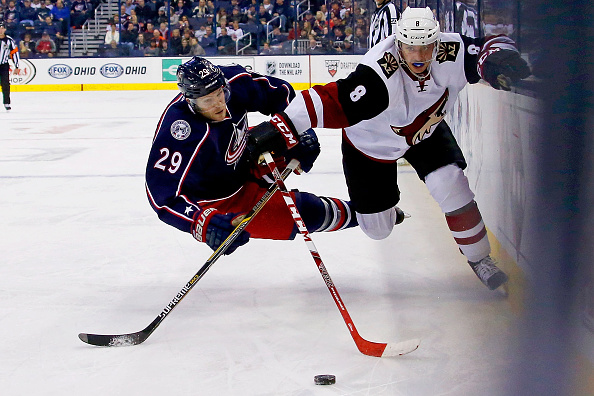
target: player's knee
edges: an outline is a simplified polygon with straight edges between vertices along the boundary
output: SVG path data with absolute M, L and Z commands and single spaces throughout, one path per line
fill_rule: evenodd
M 469 186 L 468 180 L 463 171 L 456 164 L 451 164 L 440 168 L 430 173 L 425 179 L 426 185 L 431 195 L 439 205 L 443 213 L 452 212 L 466 205 L 474 199 L 474 195 Z
M 396 222 L 396 212 L 393 207 L 378 213 L 362 214 L 357 212 L 356 215 L 361 230 L 369 237 L 375 240 L 379 240 L 387 238 L 390 234 Z

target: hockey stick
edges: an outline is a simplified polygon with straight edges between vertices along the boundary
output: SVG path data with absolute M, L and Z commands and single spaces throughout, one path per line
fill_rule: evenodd
M 377 343 L 366 340 L 360 336 L 336 288 L 327 271 L 319 253 L 293 200 L 283 181 L 282 175 L 280 174 L 270 153 L 267 152 L 263 154 L 264 160 L 270 169 L 272 173 L 287 206 L 300 233 L 301 233 L 310 253 L 316 264 L 320 273 L 342 316 L 359 351 L 366 355 L 378 357 L 386 357 L 403 355 L 412 352 L 417 349 L 420 343 L 420 339 L 415 339 L 394 343 Z
M 108 347 L 136 345 L 143 343 L 205 274 L 221 255 L 222 256 L 233 242 L 248 225 L 251 221 L 261 210 L 279 188 L 277 183 L 271 185 L 261 198 L 236 227 L 227 238 L 212 254 L 201 268 L 167 305 L 155 319 L 143 330 L 133 333 L 114 335 L 108 335 L 81 333 L 78 336 L 80 340 L 86 343 L 97 346 L 110 346 Z M 286 179 L 290 173 L 298 167 L 299 163 L 297 160 L 292 160 L 288 165 L 281 176 L 281 180 Z

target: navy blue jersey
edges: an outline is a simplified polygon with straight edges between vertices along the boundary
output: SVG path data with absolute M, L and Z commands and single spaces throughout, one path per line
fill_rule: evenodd
M 200 204 L 229 198 L 236 194 L 251 176 L 249 163 L 240 160 L 246 144 L 246 134 L 248 129 L 247 112 L 258 112 L 268 115 L 283 111 L 295 95 L 290 84 L 277 78 L 264 76 L 247 71 L 241 66 L 235 65 L 220 67 L 228 81 L 231 94 L 227 104 L 227 116 L 222 122 L 213 122 L 194 112 L 181 93 L 170 102 L 159 121 L 146 168 L 146 190 L 149 201 L 161 220 L 185 232 L 190 232 L 194 216 L 200 209 Z

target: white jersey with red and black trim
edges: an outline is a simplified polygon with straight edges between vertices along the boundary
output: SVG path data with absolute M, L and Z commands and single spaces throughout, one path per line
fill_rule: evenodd
M 474 84 L 480 80 L 477 70 L 477 62 L 482 40 L 463 37 L 456 33 L 441 33 L 437 59 L 431 63 L 430 74 L 422 81 L 399 63 L 396 40 L 394 35 L 375 46 L 364 56 L 354 72 L 344 79 L 322 86 L 315 86 L 298 94 L 285 111 L 299 132 L 311 127 L 344 128 L 346 137 L 353 145 L 367 156 L 382 160 L 394 160 L 402 157 L 409 148 L 430 136 L 439 122 L 452 107 L 460 90 L 469 82 Z

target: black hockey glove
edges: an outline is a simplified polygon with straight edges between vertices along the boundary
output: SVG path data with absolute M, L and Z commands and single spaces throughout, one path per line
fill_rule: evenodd
M 525 60 L 521 58 L 520 54 L 516 50 L 502 49 L 498 49 L 497 51 L 485 56 L 483 63 L 479 63 L 479 73 L 483 79 L 489 83 L 494 88 L 509 91 L 512 85 L 527 77 L 531 74 L 530 70 Z
M 215 209 L 210 208 L 204 210 L 197 215 L 192 226 L 192 234 L 198 241 L 206 243 L 214 252 L 223 243 L 236 227 L 234 220 L 238 218 L 238 214 L 230 213 L 223 215 Z M 232 253 L 239 247 L 245 244 L 249 241 L 250 235 L 247 231 L 243 231 L 233 242 L 227 249 L 224 254 L 228 255 Z
M 300 167 L 303 172 L 309 172 L 312 168 L 315 161 L 320 153 L 320 145 L 316 134 L 311 128 L 300 135 L 298 144 L 286 152 L 285 155 L 287 162 L 294 158 L 300 162 Z
M 292 123 L 284 113 L 280 113 L 272 116 L 271 120 L 264 122 L 249 130 L 247 144 L 244 155 L 250 161 L 257 161 L 262 153 L 269 152 L 278 155 L 283 155 L 289 149 L 297 145 L 299 138 Z

